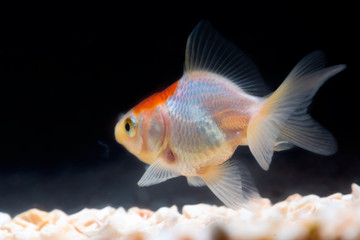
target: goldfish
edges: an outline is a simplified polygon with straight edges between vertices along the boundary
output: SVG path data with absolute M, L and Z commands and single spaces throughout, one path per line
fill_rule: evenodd
M 247 205 L 248 201 L 259 196 L 249 173 L 233 155 L 238 146 L 248 146 L 255 159 L 264 170 L 268 170 L 275 151 L 282 151 L 296 146 L 321 155 L 331 155 L 337 151 L 337 143 L 332 134 L 308 115 L 308 107 L 317 91 L 328 79 L 347 67 L 343 64 L 326 67 L 324 54 L 319 50 L 308 55 L 299 62 L 275 91 L 269 94 L 264 94 L 265 84 L 255 66 L 245 54 L 226 40 L 206 21 L 201 21 L 188 37 L 185 55 L 185 66 L 183 76 L 164 90 L 152 95 L 121 116 L 115 127 L 115 139 L 130 152 L 149 166 L 139 181 L 138 186 L 151 186 L 179 176 L 186 176 L 189 185 L 198 187 L 207 186 L 226 206 L 236 209 Z

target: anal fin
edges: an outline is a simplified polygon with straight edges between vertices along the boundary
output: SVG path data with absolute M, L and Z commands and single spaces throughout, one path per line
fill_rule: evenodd
M 248 170 L 243 167 L 240 163 L 234 160 L 229 160 L 219 165 L 205 167 L 203 173 L 198 174 L 206 184 L 215 195 L 227 206 L 231 208 L 236 209 L 243 207 L 247 207 L 250 200 L 257 199 L 259 195 Z
M 274 146 L 274 150 L 277 151 L 282 151 L 290 149 L 295 146 L 293 145 L 295 144 L 290 143 L 289 141 L 281 140 L 277 140 L 277 141 Z
M 187 181 L 190 186 L 199 187 L 205 186 L 207 184 L 200 178 L 202 177 L 194 176 L 188 176 L 187 179 Z

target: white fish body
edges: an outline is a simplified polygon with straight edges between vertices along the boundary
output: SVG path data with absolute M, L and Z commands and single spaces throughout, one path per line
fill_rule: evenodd
M 227 206 L 234 208 L 242 207 L 248 199 L 258 196 L 256 189 L 251 182 L 249 174 L 236 160 L 230 159 L 239 145 L 248 145 L 255 158 L 264 170 L 268 169 L 274 152 L 288 149 L 295 145 L 318 154 L 329 155 L 337 151 L 337 144 L 332 134 L 323 128 L 307 114 L 307 109 L 313 97 L 322 84 L 328 79 L 345 68 L 343 64 L 324 68 L 324 58 L 322 52 L 314 52 L 299 62 L 276 91 L 266 96 L 260 94 L 264 88 L 261 78 L 248 58 L 225 40 L 205 22 L 201 22 L 189 37 L 186 50 L 185 71 L 183 77 L 162 92 L 157 93 L 140 103 L 121 118 L 115 129 L 116 139 L 140 159 L 150 165 L 139 182 L 139 186 L 146 186 L 162 182 L 168 179 L 182 175 L 187 177 L 189 184 L 195 186 L 207 185 Z

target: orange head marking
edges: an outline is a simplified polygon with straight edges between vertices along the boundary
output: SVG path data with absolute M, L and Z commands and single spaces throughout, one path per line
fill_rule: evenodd
M 178 82 L 179 81 L 177 81 L 161 92 L 153 94 L 153 95 L 147 98 L 134 107 L 133 111 L 136 116 L 144 110 L 150 110 L 154 108 L 163 103 L 165 103 L 170 96 L 173 96 L 177 88 Z

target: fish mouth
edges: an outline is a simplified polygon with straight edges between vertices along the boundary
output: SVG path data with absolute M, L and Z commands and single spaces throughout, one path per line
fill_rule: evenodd
M 121 122 L 122 124 L 121 117 L 120 119 L 117 123 L 115 127 L 115 129 L 114 133 L 116 141 L 120 144 L 122 144 L 123 140 L 122 142 L 123 138 L 123 134 L 121 130 L 122 126 Z

